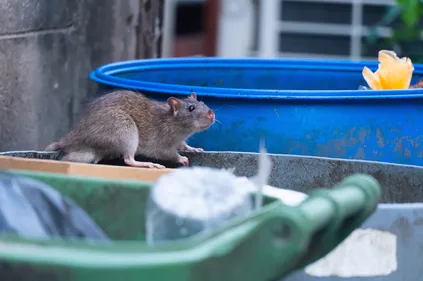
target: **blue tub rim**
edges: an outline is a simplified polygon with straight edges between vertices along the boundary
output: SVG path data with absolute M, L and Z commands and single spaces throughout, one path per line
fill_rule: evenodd
M 286 68 L 326 70 L 361 71 L 365 65 L 373 71 L 377 69 L 378 62 L 372 61 L 361 61 L 317 59 L 280 58 L 276 59 L 256 58 L 226 58 L 204 57 L 190 57 L 188 58 L 167 58 L 130 60 L 111 63 L 101 66 L 91 72 L 89 78 L 98 84 L 137 91 L 146 91 L 168 96 L 169 94 L 186 95 L 193 91 L 199 96 L 206 96 L 216 98 L 251 99 L 294 100 L 366 100 L 389 99 L 410 99 L 423 98 L 423 89 L 391 90 L 373 90 L 369 91 L 349 90 L 311 90 L 276 90 L 206 87 L 182 85 L 163 83 L 140 81 L 112 76 L 115 74 L 134 71 L 157 69 L 192 68 L 198 67 L 202 68 L 217 67 L 222 68 L 237 67 L 256 68 L 260 67 L 273 68 Z M 414 74 L 423 75 L 423 64 L 414 64 Z

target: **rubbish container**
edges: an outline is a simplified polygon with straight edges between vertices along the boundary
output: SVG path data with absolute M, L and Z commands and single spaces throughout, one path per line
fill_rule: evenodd
M 216 111 L 216 118 L 220 121 L 207 131 L 194 135 L 190 140 L 190 144 L 211 151 L 258 152 L 260 138 L 265 136 L 267 149 L 270 153 L 304 155 L 352 159 L 359 159 L 417 165 L 423 165 L 423 139 L 419 128 L 423 121 L 423 89 L 386 91 L 358 91 L 359 85 L 366 85 L 361 73 L 364 65 L 375 71 L 378 63 L 330 60 L 286 59 L 233 59 L 211 58 L 175 58 L 128 61 L 109 64 L 100 67 L 91 73 L 91 79 L 100 85 L 99 95 L 112 89 L 130 89 L 144 92 L 149 97 L 159 100 L 164 100 L 171 95 L 186 95 L 193 91 L 212 108 Z M 423 77 L 423 65 L 416 64 L 412 83 Z
M 348 178 L 329 191 L 317 190 L 299 205 L 294 207 L 285 205 L 275 198 L 266 197 L 264 207 L 245 219 L 234 221 L 221 229 L 158 247 L 148 247 L 144 241 L 146 208 L 147 197 L 150 185 L 135 181 L 115 181 L 47 173 L 22 171 L 11 172 L 43 181 L 71 198 L 82 207 L 109 236 L 115 240 L 113 244 L 97 242 L 67 241 L 58 240 L 46 241 L 35 241 L 0 235 L 0 274 L 4 280 L 157 280 L 163 281 L 202 280 L 275 280 L 320 258 L 340 243 L 356 228 L 360 226 L 374 211 L 380 196 L 380 187 L 372 177 L 365 175 L 356 175 Z
M 360 228 L 355 235 L 348 238 L 339 249 L 329 254 L 327 258 L 309 266 L 305 269 L 293 273 L 284 281 L 356 281 L 360 280 L 377 281 L 396 281 L 423 280 L 423 274 L 419 269 L 423 263 L 422 246 L 423 228 L 423 167 L 379 162 L 290 155 L 270 155 L 274 166 L 268 183 L 274 186 L 308 193 L 314 187 L 331 186 L 342 178 L 357 173 L 369 174 L 378 180 L 382 188 L 382 196 L 377 210 Z M 240 176 L 253 176 L 258 169 L 257 155 L 252 153 L 220 152 L 209 152 L 205 153 L 186 153 L 192 165 L 226 168 L 236 167 L 235 173 Z
M 371 175 L 381 184 L 382 194 L 377 210 L 356 232 L 356 236 L 350 237 L 345 241 L 340 249 L 341 254 L 336 250 L 328 255 L 329 259 L 324 259 L 301 270 L 294 272 L 283 281 L 352 281 L 363 280 L 398 281 L 423 280 L 423 275 L 419 269 L 423 263 L 423 255 L 421 255 L 421 237 L 423 237 L 423 184 L 423 167 L 398 164 L 356 160 L 335 159 L 331 158 L 291 155 L 280 155 L 272 154 L 273 169 L 268 183 L 273 186 L 309 193 L 314 187 L 331 187 L 346 177 L 358 173 Z M 240 176 L 251 176 L 256 175 L 258 155 L 254 153 L 224 152 L 206 152 L 204 153 L 184 153 L 189 159 L 191 165 L 221 168 L 236 168 L 234 173 Z M 31 158 L 39 158 L 60 160 L 60 154 L 32 151 L 1 152 L 0 155 Z M 349 250 L 356 248 L 358 252 L 341 252 Z M 352 269 L 356 274 L 348 277 Z M 386 267 L 377 268 L 381 264 Z M 374 261 L 380 261 L 375 266 Z M 368 271 L 362 272 L 363 268 Z

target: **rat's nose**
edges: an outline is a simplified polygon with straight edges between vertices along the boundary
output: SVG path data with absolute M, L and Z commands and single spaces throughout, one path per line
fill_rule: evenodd
M 207 114 L 207 118 L 213 120 L 215 116 L 214 112 L 210 109 L 209 110 Z

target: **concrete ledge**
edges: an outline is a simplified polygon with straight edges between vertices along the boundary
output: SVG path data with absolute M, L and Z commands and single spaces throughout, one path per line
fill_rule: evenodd
M 316 157 L 272 154 L 273 168 L 270 178 L 270 185 L 307 193 L 313 188 L 332 186 L 348 176 L 357 173 L 370 174 L 378 180 L 382 187 L 382 194 L 381 203 L 402 203 L 423 202 L 423 167 L 393 164 L 377 162 Z M 239 176 L 254 176 L 257 171 L 257 154 L 253 153 L 221 152 L 189 153 L 190 152 L 181 153 L 188 157 L 192 166 L 205 166 L 219 168 L 236 168 L 235 173 Z M 0 156 L 9 156 L 59 160 L 62 156 L 58 153 L 30 151 L 0 152 Z M 108 164 L 123 165 L 123 161 L 119 160 L 108 161 L 101 164 Z M 174 165 L 167 165 L 168 163 L 160 162 L 173 169 Z M 139 160 L 146 160 L 142 157 L 135 157 Z

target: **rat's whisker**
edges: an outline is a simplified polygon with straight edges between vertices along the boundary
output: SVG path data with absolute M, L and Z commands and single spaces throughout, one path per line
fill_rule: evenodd
M 219 119 L 221 117 L 226 118 L 227 117 L 231 117 L 229 115 L 223 114 L 218 114 Z
M 222 105 L 213 111 L 215 111 L 216 112 L 223 108 L 224 107 L 231 107 L 235 108 L 239 106 L 230 105 L 226 104 L 224 104 Z

